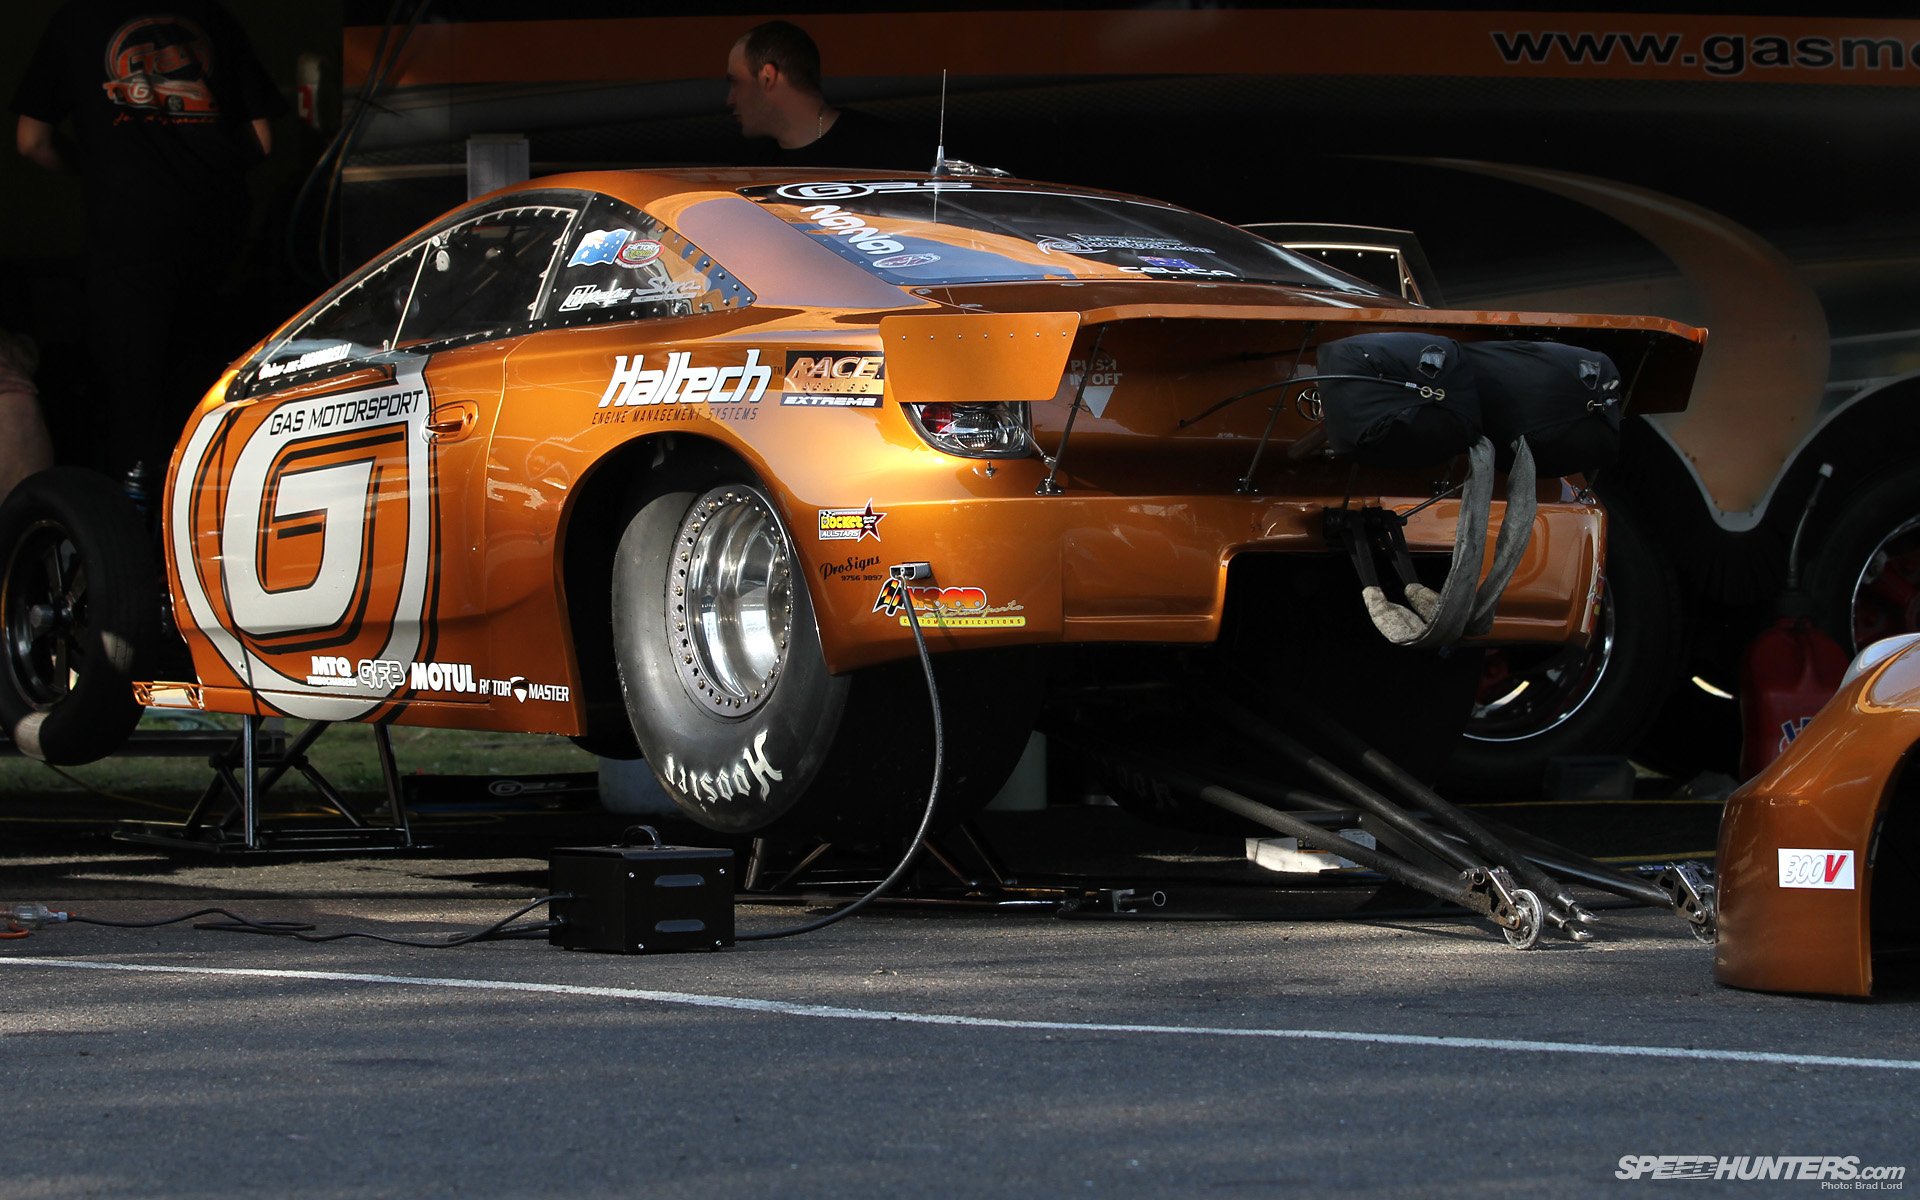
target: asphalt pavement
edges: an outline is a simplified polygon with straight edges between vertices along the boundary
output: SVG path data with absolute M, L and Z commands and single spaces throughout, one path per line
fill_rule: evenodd
M 1602 940 L 1516 952 L 1484 921 L 1365 908 L 1366 887 L 1274 888 L 1233 860 L 1233 842 L 1150 833 L 1111 814 L 1076 814 L 1063 846 L 1058 815 L 1029 814 L 1001 827 L 1003 849 L 1020 869 L 1069 863 L 1079 884 L 1138 882 L 1166 890 L 1167 907 L 1135 916 L 1104 911 L 1101 894 L 1076 912 L 872 909 L 814 934 L 707 953 L 623 956 L 562 951 L 528 939 L 428 951 L 357 940 L 315 944 L 174 925 L 143 930 L 64 924 L 0 944 L 0 1048 L 10 1133 L 0 1141 L 0 1196 L 927 1196 L 1610 1195 L 1641 1189 L 1813 1195 L 1831 1183 L 1620 1180 L 1623 1155 L 1852 1155 L 1860 1166 L 1915 1166 L 1920 991 L 1894 989 L 1866 1003 L 1740 993 L 1713 985 L 1710 954 L 1667 912 L 1607 909 Z M 0 857 L 1 900 L 34 900 L 107 921 L 155 920 L 214 903 L 253 917 L 419 938 L 485 926 L 542 893 L 551 842 L 603 834 L 603 821 L 554 829 L 548 815 L 447 842 L 435 853 L 239 863 L 112 843 L 82 824 L 14 837 Z M 737 910 L 741 930 L 779 928 L 816 909 L 754 902 Z

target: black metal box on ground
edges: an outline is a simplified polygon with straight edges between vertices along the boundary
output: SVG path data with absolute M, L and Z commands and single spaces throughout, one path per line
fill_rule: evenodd
M 573 897 L 551 903 L 552 917 L 563 922 L 549 931 L 549 944 L 571 949 L 633 954 L 726 947 L 734 944 L 734 852 L 728 849 L 660 845 L 657 833 L 644 825 L 639 828 L 652 835 L 655 845 L 557 848 L 550 853 L 550 884 L 552 892 Z

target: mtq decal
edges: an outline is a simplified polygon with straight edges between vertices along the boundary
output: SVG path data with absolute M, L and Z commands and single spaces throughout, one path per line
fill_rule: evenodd
M 882 585 L 871 611 L 896 618 L 902 626 L 909 621 L 903 610 L 906 597 L 911 597 L 916 615 L 946 628 L 1009 628 L 1026 626 L 1026 617 L 1017 614 L 1023 607 L 1017 603 L 990 607 L 985 589 L 968 586 L 907 586 L 896 578 L 888 578 Z
M 878 523 L 888 515 L 884 512 L 876 512 L 871 498 L 863 508 L 817 509 L 819 541 L 859 541 L 869 538 L 876 541 L 881 540 L 877 532 Z
M 1778 850 L 1779 887 L 1784 888 L 1853 890 L 1855 886 L 1853 851 L 1846 850 L 1782 848 Z
M 663 773 L 667 782 L 688 797 L 713 802 L 751 796 L 755 787 L 763 801 L 770 795 L 773 783 L 784 779 L 783 772 L 772 765 L 763 748 L 769 734 L 763 729 L 755 737 L 751 746 L 743 749 L 733 761 L 714 768 L 703 768 L 669 753 L 664 760 Z
M 875 408 L 881 407 L 884 391 L 884 356 L 878 353 L 817 354 L 789 351 L 781 405 L 797 407 Z
M 170 546 L 189 617 L 234 674 L 288 716 L 342 721 L 370 713 L 398 689 L 400 668 L 418 658 L 425 636 L 433 555 L 431 452 L 424 426 L 432 403 L 419 361 L 401 365 L 392 382 L 341 392 L 208 410 L 187 432 L 169 505 Z

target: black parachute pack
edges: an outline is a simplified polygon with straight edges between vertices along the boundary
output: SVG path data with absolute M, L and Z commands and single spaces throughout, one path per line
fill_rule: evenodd
M 1485 431 L 1496 447 L 1496 467 L 1510 470 L 1514 443 L 1523 436 L 1531 449 L 1538 474 L 1549 476 L 1589 473 L 1613 465 L 1619 454 L 1624 389 L 1618 369 L 1606 354 L 1556 342 L 1507 340 L 1467 343 L 1461 346 L 1478 388 L 1480 411 Z
M 1322 404 L 1329 451 L 1364 465 L 1394 468 L 1436 466 L 1466 453 L 1468 467 L 1447 578 L 1437 591 L 1418 580 L 1402 532 L 1407 516 L 1382 509 L 1327 510 L 1327 539 L 1350 555 L 1363 584 L 1362 599 L 1376 628 L 1395 645 L 1437 648 L 1491 630 L 1497 601 L 1525 553 L 1534 522 L 1536 475 L 1527 429 L 1500 436 L 1499 447 L 1511 457 L 1504 517 L 1486 579 L 1481 581 L 1495 472 L 1496 441 L 1484 435 L 1480 381 L 1464 346 L 1452 339 L 1419 331 L 1360 334 L 1321 345 L 1314 377 Z M 1383 554 L 1396 570 L 1404 603 L 1389 599 L 1374 566 L 1375 553 Z M 1554 426 L 1566 405 L 1553 405 Z M 1524 424 L 1525 406 L 1511 405 Z
M 1481 434 L 1480 402 L 1474 378 L 1459 343 L 1450 338 L 1418 332 L 1389 332 L 1358 335 L 1322 344 L 1317 353 L 1317 372 L 1329 448 L 1335 455 L 1370 466 L 1397 468 L 1427 466 L 1445 462 L 1471 448 Z

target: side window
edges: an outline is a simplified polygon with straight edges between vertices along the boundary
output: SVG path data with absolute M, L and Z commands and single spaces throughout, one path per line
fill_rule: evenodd
M 361 277 L 297 328 L 287 338 L 269 349 L 256 371 L 262 381 L 335 363 L 380 354 L 392 348 L 407 299 L 414 287 L 423 249 L 416 247 L 394 257 Z
M 438 341 L 528 325 L 575 209 L 543 205 L 493 210 L 443 230 L 428 238 L 418 278 L 397 336 L 398 344 Z
M 592 202 L 572 232 L 540 316 L 561 323 L 689 315 L 746 306 L 753 298 L 726 270 L 661 221 L 602 196 Z

